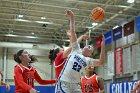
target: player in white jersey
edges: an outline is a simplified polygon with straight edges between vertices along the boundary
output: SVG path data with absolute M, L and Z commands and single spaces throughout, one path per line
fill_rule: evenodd
M 104 38 L 103 38 L 101 49 L 100 58 L 98 59 L 94 59 L 89 57 L 92 56 L 93 52 L 93 47 L 89 45 L 86 46 L 82 49 L 84 50 L 81 50 L 77 41 L 77 38 L 75 32 L 74 13 L 73 15 L 73 12 L 71 10 L 67 10 L 67 14 L 70 18 L 70 26 L 71 36 L 70 41 L 72 49 L 71 53 L 70 54 L 68 57 L 64 67 L 62 71 L 61 70 L 60 78 L 59 76 L 58 81 L 56 87 L 55 93 L 81 93 L 80 80 L 80 71 L 84 69 L 87 65 L 98 66 L 99 66 L 103 65 L 104 61 Z

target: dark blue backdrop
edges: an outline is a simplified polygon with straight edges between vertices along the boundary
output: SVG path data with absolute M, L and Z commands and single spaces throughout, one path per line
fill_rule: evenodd
M 56 86 L 36 86 L 36 88 L 35 86 L 36 90 L 40 91 L 40 93 L 54 93 L 55 87 Z M 14 93 L 15 87 L 11 85 L 11 88 L 9 92 L 6 91 L 6 87 L 4 86 L 0 86 L 0 93 Z

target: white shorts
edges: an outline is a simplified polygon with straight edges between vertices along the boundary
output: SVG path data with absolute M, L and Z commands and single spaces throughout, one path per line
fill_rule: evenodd
M 82 93 L 80 83 L 71 83 L 63 81 L 58 81 L 55 88 L 55 93 Z

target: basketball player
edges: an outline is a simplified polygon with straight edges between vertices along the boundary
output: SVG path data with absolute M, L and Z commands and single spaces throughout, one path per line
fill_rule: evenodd
M 89 65 L 86 69 L 86 75 L 81 78 L 81 83 L 82 93 L 104 93 L 104 83 L 103 79 L 99 76 L 98 76 L 94 70 L 94 67 L 90 66 Z
M 10 85 L 3 82 L 1 79 L 3 76 L 2 72 L 0 70 L 0 86 L 6 86 L 7 91 L 10 91 Z
M 136 93 L 140 93 L 140 80 L 138 81 L 137 82 L 134 87 L 132 91 L 132 93 Z M 136 92 L 136 91 L 137 91 L 138 92 Z
M 30 65 L 30 62 L 34 59 L 36 58 L 32 58 L 32 56 L 25 50 L 19 50 L 14 56 L 14 60 L 19 64 L 15 66 L 14 70 L 14 74 L 15 88 L 16 88 L 15 93 L 38 93 L 34 88 L 34 79 L 40 84 L 44 85 L 49 84 L 53 84 L 57 81 L 55 80 L 42 80 L 41 78 L 35 69 L 35 68 Z
M 67 59 L 63 69 L 58 80 L 56 88 L 55 93 L 81 93 L 82 91 L 81 92 L 80 81 L 80 71 L 84 69 L 86 66 L 90 65 L 95 66 L 99 66 L 103 65 L 104 61 L 104 37 L 102 42 L 101 45 L 101 49 L 100 58 L 98 59 L 94 59 L 89 57 L 92 56 L 93 51 L 93 47 L 89 45 L 86 46 L 81 50 L 77 41 L 76 33 L 75 32 L 75 28 L 74 15 L 72 11 L 71 10 L 67 10 L 67 14 L 70 18 L 70 31 L 71 35 L 70 42 L 72 49 L 72 50 Z
M 49 58 L 52 60 L 54 60 L 54 64 L 56 77 L 58 80 L 59 74 L 60 76 L 61 70 L 62 70 L 66 60 L 71 51 L 72 47 L 69 47 L 68 49 L 64 51 L 64 49 L 63 48 L 59 48 L 52 50 L 50 50 Z M 91 38 L 87 35 L 85 34 L 81 36 L 78 38 L 78 43 L 79 43 L 84 40 L 92 41 L 91 40 Z M 71 37 L 69 32 L 67 32 L 68 37 L 70 38 Z

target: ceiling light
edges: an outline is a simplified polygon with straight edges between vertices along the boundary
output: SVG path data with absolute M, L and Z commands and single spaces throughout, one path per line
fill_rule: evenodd
M 94 27 L 88 26 L 86 26 L 86 28 L 91 29 Z
M 46 19 L 46 17 L 41 17 L 41 19 Z
M 127 0 L 127 3 L 134 3 L 135 0 Z
M 99 24 L 97 23 L 92 23 L 92 27 L 97 26 Z
M 54 24 L 52 22 L 48 22 L 40 21 L 34 21 L 37 23 L 48 24 Z
M 25 36 L 23 37 L 30 38 L 37 38 L 39 37 L 31 36 Z
M 128 8 L 128 6 L 118 5 L 116 6 L 123 8 Z
M 70 40 L 64 40 L 62 41 L 70 42 Z
M 19 18 L 23 17 L 23 15 L 18 15 Z
M 92 23 L 92 26 L 86 26 L 86 28 L 91 29 L 99 24 L 97 23 Z
M 22 19 L 15 19 L 16 21 L 29 22 L 34 22 L 44 24 L 53 24 L 53 22 L 49 22 L 39 21 L 33 21 Z
M 32 21 L 21 19 L 14 19 L 17 21 L 29 22 L 30 22 Z
M 31 36 L 23 36 L 10 34 L 5 34 L 5 36 L 13 37 L 17 37 L 26 38 L 37 38 L 39 37 Z
M 17 35 L 10 34 L 6 34 L 5 36 L 16 37 Z
M 118 25 L 117 25 L 112 28 L 113 29 L 115 29 L 119 27 Z

